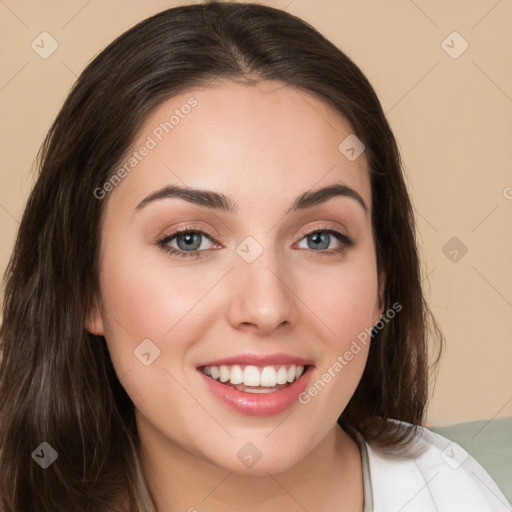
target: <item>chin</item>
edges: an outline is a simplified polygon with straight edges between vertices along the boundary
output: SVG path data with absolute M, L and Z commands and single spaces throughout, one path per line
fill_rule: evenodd
M 278 441 L 278 445 L 263 438 L 261 440 L 255 439 L 254 441 L 238 440 L 230 440 L 225 448 L 221 453 L 209 454 L 205 454 L 207 460 L 216 466 L 241 475 L 262 476 L 268 476 L 269 473 L 274 474 L 283 472 L 291 468 L 300 461 L 303 448 L 303 444 L 295 446 L 291 442 L 283 446 L 282 439 Z

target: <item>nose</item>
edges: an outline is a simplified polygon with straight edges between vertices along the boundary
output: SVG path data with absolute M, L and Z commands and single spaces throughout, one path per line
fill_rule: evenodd
M 270 250 L 265 250 L 256 261 L 249 263 L 240 258 L 235 262 L 235 268 L 229 273 L 230 279 L 227 284 L 228 294 L 228 302 L 227 317 L 232 326 L 238 329 L 251 329 L 263 336 L 273 333 L 278 327 L 295 325 L 297 317 L 297 299 L 294 293 L 290 273 L 285 271 L 277 258 L 272 255 Z

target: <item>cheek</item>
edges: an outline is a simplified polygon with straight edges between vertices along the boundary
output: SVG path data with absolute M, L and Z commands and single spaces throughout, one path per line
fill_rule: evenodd
M 187 264 L 180 266 L 175 263 L 171 264 L 164 252 L 154 247 L 129 241 L 133 236 L 119 237 L 119 244 L 111 240 L 102 262 L 102 272 L 101 287 L 103 300 L 112 313 L 106 321 L 111 329 L 112 339 L 116 338 L 115 334 L 122 328 L 122 337 L 140 342 L 145 338 L 160 340 L 169 335 L 177 323 L 195 307 L 205 292 L 215 281 L 215 273 L 198 270 Z
M 331 267 L 328 271 L 322 270 L 321 274 L 309 273 L 300 277 L 300 295 L 311 310 L 311 314 L 317 317 L 324 326 L 323 332 L 328 334 L 325 339 L 332 350 L 342 350 L 348 342 L 356 337 L 361 332 L 373 325 L 378 307 L 377 293 L 378 293 L 377 275 L 374 260 L 369 256 L 359 258 L 355 257 L 337 267 Z
M 123 241 L 124 246 L 111 241 L 102 261 L 101 288 L 102 292 L 104 333 L 116 372 L 134 403 L 143 410 L 149 397 L 154 395 L 155 391 L 169 386 L 170 372 L 178 377 L 181 383 L 187 378 L 186 368 L 190 369 L 189 349 L 197 339 L 206 338 L 208 333 L 207 324 L 212 316 L 211 301 L 203 299 L 207 293 L 223 275 L 226 269 L 217 271 L 205 265 L 202 271 L 192 266 L 171 266 L 165 256 L 155 255 L 155 251 L 146 249 L 142 250 Z
M 146 417 L 155 417 L 160 411 L 181 410 L 188 403 L 180 385 L 172 378 L 175 374 L 183 384 L 183 373 L 174 371 L 177 366 L 185 366 L 183 358 L 186 354 L 188 341 L 182 330 L 188 319 L 187 314 L 204 292 L 196 280 L 186 282 L 175 275 L 171 283 L 168 279 L 169 271 L 154 264 L 146 265 L 143 253 L 135 258 L 122 258 L 113 253 L 105 255 L 103 264 L 102 297 L 105 306 L 103 316 L 104 332 L 113 365 L 120 381 L 137 409 Z
M 308 277 L 309 288 L 304 281 L 301 286 L 304 302 L 311 306 L 312 316 L 316 317 L 318 330 L 312 333 L 320 342 L 318 349 L 318 363 L 314 378 L 299 400 L 303 405 L 332 422 L 336 421 L 357 388 L 366 364 L 370 342 L 371 329 L 374 324 L 378 305 L 377 296 L 378 289 L 375 263 L 368 251 L 367 256 L 343 265 L 321 278 L 317 275 Z M 316 282 L 318 286 L 311 286 Z

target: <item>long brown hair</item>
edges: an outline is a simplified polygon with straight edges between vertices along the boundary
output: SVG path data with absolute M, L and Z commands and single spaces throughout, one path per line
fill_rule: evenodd
M 50 129 L 38 156 L 40 173 L 28 201 L 5 278 L 4 318 L 0 333 L 2 355 L 0 380 L 0 505 L 3 511 L 148 511 L 153 509 L 138 457 L 138 440 L 132 403 L 115 374 L 103 337 L 90 334 L 84 327 L 88 310 L 98 290 L 100 224 L 104 204 L 93 192 L 103 185 L 119 165 L 147 115 L 161 102 L 193 86 L 206 86 L 216 78 L 249 85 L 267 79 L 278 80 L 313 94 L 343 115 L 366 147 L 372 190 L 373 227 L 378 269 L 385 271 L 384 310 L 397 302 L 402 310 L 373 335 L 366 367 L 359 386 L 338 421 L 343 428 L 359 430 L 367 440 L 391 449 L 408 443 L 409 433 L 395 428 L 387 419 L 393 418 L 421 426 L 428 399 L 429 364 L 427 338 L 437 339 L 438 359 L 443 339 L 423 297 L 412 207 L 406 189 L 396 142 L 377 98 L 366 77 L 351 60 L 307 23 L 284 11 L 262 5 L 211 1 L 206 3 L 171 8 L 145 20 L 118 37 L 89 64 L 78 79 Z M 44 441 L 57 450 L 58 461 L 44 470 L 32 460 L 31 453 Z

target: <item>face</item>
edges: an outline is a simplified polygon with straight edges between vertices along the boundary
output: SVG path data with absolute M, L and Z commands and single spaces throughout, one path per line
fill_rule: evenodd
M 377 322 L 381 314 L 371 218 L 371 190 L 365 153 L 349 160 L 338 147 L 353 131 L 341 115 L 316 98 L 276 81 L 250 86 L 221 83 L 203 90 L 196 89 L 167 100 L 148 117 L 118 175 L 121 182 L 107 184 L 101 235 L 100 295 L 88 318 L 88 330 L 105 336 L 117 375 L 134 404 L 141 440 L 170 452 L 179 450 L 231 471 L 260 473 L 281 471 L 295 465 L 329 433 L 357 387 L 366 362 L 369 345 L 357 341 L 358 336 Z M 246 454 L 262 456 L 252 469 L 246 462 Z

